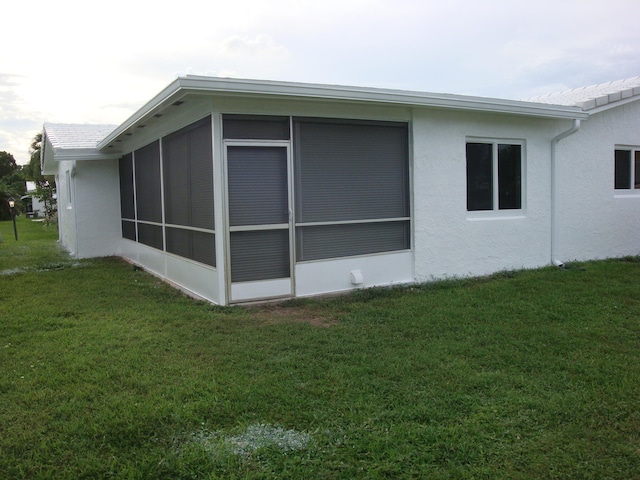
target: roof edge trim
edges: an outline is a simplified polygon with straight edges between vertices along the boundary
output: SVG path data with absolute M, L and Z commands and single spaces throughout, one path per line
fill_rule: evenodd
M 274 81 L 193 76 L 189 75 L 180 79 L 182 87 L 189 90 L 243 94 L 252 94 L 329 99 L 348 101 L 359 101 L 414 106 L 448 108 L 485 111 L 500 113 L 512 113 L 560 118 L 582 119 L 589 117 L 580 108 L 573 106 L 564 106 L 521 101 L 451 94 L 444 94 L 366 87 L 345 86 Z
M 587 119 L 589 114 L 576 106 L 563 106 L 522 101 L 449 94 L 443 94 L 376 88 L 302 83 L 292 82 L 212 77 L 188 75 L 184 77 L 178 77 L 106 137 L 97 144 L 97 149 L 102 149 L 162 104 L 189 92 L 218 93 L 228 95 L 251 95 L 359 102 L 406 106 L 439 108 L 496 113 L 502 113 L 562 119 Z

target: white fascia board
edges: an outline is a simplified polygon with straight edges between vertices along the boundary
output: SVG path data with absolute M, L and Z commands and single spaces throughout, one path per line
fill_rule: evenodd
M 565 106 L 481 97 L 447 94 L 441 94 L 374 88 L 311 84 L 288 82 L 264 81 L 237 79 L 229 79 L 209 77 L 188 76 L 180 79 L 182 88 L 195 91 L 234 94 L 245 94 L 286 97 L 311 98 L 325 100 L 355 101 L 369 103 L 382 103 L 409 106 L 445 108 L 538 116 L 567 119 L 579 119 L 588 117 L 579 107 Z

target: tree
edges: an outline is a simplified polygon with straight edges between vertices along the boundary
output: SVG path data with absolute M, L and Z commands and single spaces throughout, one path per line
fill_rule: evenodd
M 57 204 L 55 194 L 55 180 L 54 176 L 43 176 L 41 170 L 41 161 L 42 142 L 43 136 L 41 132 L 35 135 L 30 147 L 30 160 L 29 164 L 25 166 L 25 174 L 27 179 L 34 182 L 36 186 L 35 197 L 40 199 L 43 203 L 45 211 L 45 220 L 47 224 L 55 223 L 57 219 Z
M 19 212 L 21 204 L 20 199 L 26 192 L 26 188 L 24 174 L 21 167 L 17 164 L 12 154 L 4 151 L 0 151 L 0 220 L 6 220 L 11 218 L 8 203 L 8 198 L 12 197 L 17 200 L 16 205 Z
M 0 179 L 9 174 L 12 173 L 19 168 L 12 154 L 5 151 L 0 151 Z

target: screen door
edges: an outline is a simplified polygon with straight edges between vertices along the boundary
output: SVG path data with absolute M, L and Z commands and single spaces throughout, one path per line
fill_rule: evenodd
M 292 295 L 291 220 L 289 178 L 289 151 L 287 145 L 247 144 L 240 142 L 229 142 L 226 146 L 229 241 L 230 292 L 231 302 Z

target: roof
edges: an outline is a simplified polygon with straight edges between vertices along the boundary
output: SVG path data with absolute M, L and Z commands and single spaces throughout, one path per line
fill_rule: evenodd
M 85 160 L 113 158 L 113 154 L 107 154 L 100 152 L 97 148 L 98 142 L 115 129 L 116 125 L 74 124 L 63 124 L 45 123 L 43 127 L 43 147 L 41 151 L 41 169 L 44 174 L 53 174 L 57 172 L 54 162 L 66 160 L 74 160 L 81 159 Z
M 513 114 L 540 117 L 567 119 L 577 119 L 588 118 L 578 107 L 481 97 L 362 87 L 314 84 L 290 82 L 254 80 L 186 75 L 176 79 L 160 93 L 98 143 L 99 150 L 112 145 L 114 141 L 126 134 L 133 134 L 137 126 L 143 127 L 153 121 L 153 117 L 162 116 L 164 109 L 181 104 L 183 99 L 189 94 L 205 94 L 223 97 L 236 96 L 285 99 L 300 99 L 409 107 L 423 107 Z
M 548 104 L 567 106 L 576 106 L 583 110 L 592 113 L 621 105 L 623 103 L 640 100 L 640 76 L 631 78 L 563 91 L 547 95 L 527 99 L 527 101 Z
M 118 126 L 114 125 L 78 124 L 65 124 L 45 123 L 43 128 L 53 148 L 60 149 L 85 149 L 96 148 L 98 142 L 114 130 Z
M 465 111 L 474 111 L 559 119 L 586 119 L 591 114 L 606 108 L 612 108 L 623 103 L 640 99 L 640 77 L 586 87 L 520 101 L 482 97 L 363 87 L 212 77 L 187 75 L 176 79 L 120 125 L 61 124 L 45 123 L 42 157 L 43 172 L 53 172 L 55 161 L 80 159 L 84 160 L 117 158 L 121 152 L 118 143 L 139 132 L 143 128 L 195 96 L 258 98 L 289 99 L 357 104 L 446 109 Z

